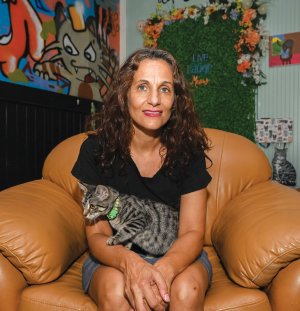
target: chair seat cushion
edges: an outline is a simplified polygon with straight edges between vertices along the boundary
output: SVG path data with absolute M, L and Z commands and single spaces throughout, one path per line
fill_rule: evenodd
M 47 284 L 30 286 L 23 291 L 20 304 L 19 311 L 50 311 L 57 310 L 96 311 L 97 307 L 93 302 L 88 295 L 83 293 L 81 281 L 82 276 L 81 272 L 82 266 L 87 254 L 84 254 L 73 264 L 63 276 L 56 280 Z

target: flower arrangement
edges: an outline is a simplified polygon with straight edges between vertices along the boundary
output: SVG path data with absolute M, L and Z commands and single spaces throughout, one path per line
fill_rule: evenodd
M 236 69 L 245 78 L 243 83 L 252 81 L 256 85 L 262 84 L 265 77 L 264 73 L 260 70 L 260 57 L 264 55 L 268 47 L 268 34 L 265 28 L 264 23 L 267 11 L 267 4 L 259 0 L 216 0 L 216 2 L 206 5 L 181 8 L 174 8 L 169 11 L 164 11 L 161 3 L 156 6 L 156 10 L 145 23 L 143 30 L 144 46 L 152 47 L 156 47 L 161 33 L 166 25 L 177 22 L 183 21 L 187 19 L 196 19 L 203 18 L 204 25 L 208 25 L 212 19 L 212 16 L 218 12 L 224 22 L 229 19 L 237 22 L 237 27 L 235 31 L 239 33 L 238 39 L 234 46 L 237 54 L 237 64 Z

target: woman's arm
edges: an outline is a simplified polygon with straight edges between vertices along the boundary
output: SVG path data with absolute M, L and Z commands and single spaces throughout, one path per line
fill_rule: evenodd
M 167 285 L 161 273 L 154 267 L 148 263 L 139 256 L 125 247 L 120 245 L 110 246 L 106 244 L 107 238 L 113 233 L 108 221 L 101 220 L 94 224 L 86 226 L 86 230 L 87 238 L 90 250 L 95 257 L 103 264 L 117 269 L 124 274 L 125 290 L 125 294 L 131 305 L 135 310 L 140 311 L 149 310 L 145 307 L 144 298 L 151 309 L 159 311 L 165 310 L 166 302 L 169 302 L 168 289 Z M 156 288 L 152 285 L 156 285 L 160 292 L 156 292 Z
M 206 205 L 207 197 L 206 188 L 199 190 L 181 196 L 178 238 L 166 254 L 160 260 L 155 263 L 155 265 L 164 276 L 167 282 L 169 287 L 175 277 L 191 264 L 199 255 L 203 247 L 203 243 L 205 231 L 206 213 Z

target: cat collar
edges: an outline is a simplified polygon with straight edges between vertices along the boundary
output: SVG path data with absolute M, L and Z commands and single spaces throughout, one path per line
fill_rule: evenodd
M 120 202 L 120 198 L 118 197 L 115 201 L 112 208 L 107 215 L 107 218 L 110 220 L 112 220 L 116 218 L 119 212 Z

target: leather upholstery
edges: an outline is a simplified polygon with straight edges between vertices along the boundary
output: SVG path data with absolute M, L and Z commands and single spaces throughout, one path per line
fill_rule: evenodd
M 213 266 L 212 287 L 208 290 L 205 302 L 205 311 L 230 310 L 265 311 L 274 310 L 295 311 L 300 310 L 300 193 L 270 180 L 271 170 L 269 163 L 263 152 L 253 143 L 238 135 L 214 129 L 206 129 L 207 133 L 212 142 L 212 149 L 209 153 L 214 165 L 208 169 L 213 178 L 208 187 L 207 223 L 205 241 L 205 247 Z M 0 311 L 42 311 L 73 310 L 96 311 L 96 306 L 89 297 L 83 293 L 81 286 L 81 267 L 86 255 L 87 245 L 84 230 L 84 221 L 80 205 L 80 193 L 75 179 L 70 173 L 86 134 L 79 134 L 66 140 L 55 147 L 46 159 L 43 170 L 43 178 L 13 187 L 0 192 Z
M 209 168 L 209 172 L 213 178 L 211 182 L 208 186 L 208 198 L 207 209 L 206 234 L 205 243 L 211 245 L 211 233 L 212 226 L 216 218 L 225 205 L 240 193 L 250 187 L 261 182 L 269 180 L 271 176 L 271 169 L 268 160 L 260 149 L 253 143 L 241 136 L 223 131 L 212 129 L 207 129 L 207 133 L 211 141 L 212 148 L 209 153 L 209 157 L 213 160 L 213 166 Z
M 28 284 L 41 284 L 52 281 L 61 275 L 76 258 L 85 251 L 86 247 L 84 231 L 84 223 L 80 207 L 64 190 L 52 182 L 45 180 L 37 180 L 6 190 L 1 193 L 1 227 L 0 244 L 4 246 L 2 253 L 17 269 L 21 271 Z
M 299 210 L 300 206 L 298 201 L 299 197 L 299 193 L 295 190 L 284 187 L 277 183 L 273 182 L 265 182 L 254 186 L 247 190 L 231 201 L 221 213 L 214 226 L 213 233 L 213 243 L 218 253 L 223 259 L 223 263 L 226 268 L 227 272 L 233 280 L 241 286 L 257 288 L 267 286 L 282 268 L 284 268 L 292 262 L 300 257 L 300 223 Z
M 284 269 L 280 270 L 277 275 L 269 285 L 269 287 L 267 290 L 271 305 L 273 311 L 282 311 L 280 310 L 289 311 L 296 311 L 300 310 L 300 300 L 299 296 L 300 288 L 300 261 L 299 259 L 292 262 Z

